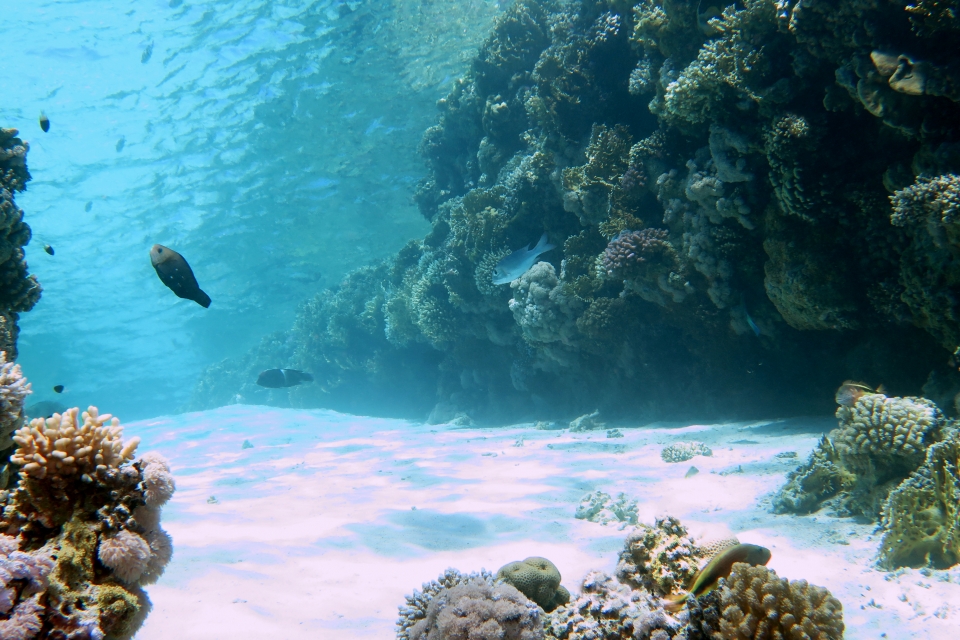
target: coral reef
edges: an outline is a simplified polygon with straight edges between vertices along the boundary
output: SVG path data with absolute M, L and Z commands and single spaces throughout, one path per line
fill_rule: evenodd
M 478 578 L 471 578 L 451 587 L 441 589 L 431 601 L 426 613 L 426 617 L 411 627 L 408 633 L 409 640 L 539 640 L 543 638 L 543 627 L 538 607 L 513 586 L 501 583 L 493 584 Z
M 944 440 L 928 448 L 925 463 L 890 494 L 883 508 L 881 523 L 884 532 L 880 547 L 880 565 L 888 569 L 907 566 L 920 567 L 947 568 L 960 563 L 960 434 L 954 431 Z
M 23 212 L 15 203 L 15 194 L 24 190 L 31 177 L 25 159 L 30 146 L 18 137 L 17 129 L 0 129 L 0 316 L 4 320 L 0 329 L 0 341 L 9 361 L 17 358 L 16 342 L 18 331 L 17 322 L 19 313 L 29 311 L 39 299 L 42 290 L 35 277 L 28 274 L 23 248 L 31 240 L 31 229 L 23 220 Z
M 692 441 L 688 442 L 680 442 L 669 445 L 663 448 L 660 455 L 663 461 L 669 463 L 677 463 L 687 461 L 698 455 L 705 456 L 712 456 L 713 453 L 711 449 L 703 443 L 698 441 Z
M 720 589 L 722 617 L 717 624 L 724 640 L 762 640 L 776 638 L 805 638 L 821 640 L 840 640 L 843 636 L 844 628 L 841 603 L 824 588 L 810 585 L 804 580 L 794 581 L 778 578 L 775 572 L 763 566 L 751 566 L 744 563 L 735 563 L 729 578 Z
M 160 510 L 176 488 L 167 463 L 158 454 L 149 454 L 131 463 L 139 438 L 124 443 L 119 421 L 91 406 L 78 421 L 78 408 L 34 420 L 17 431 L 14 439 L 18 446 L 10 461 L 21 468 L 16 487 L 0 493 L 0 554 L 6 553 L 13 565 L 0 564 L 18 581 L 29 562 L 37 563 L 29 588 L 20 592 L 16 618 L 0 619 L 0 626 L 21 624 L 23 638 L 33 638 L 41 627 L 49 630 L 49 637 L 129 639 L 141 625 L 151 606 L 141 586 L 156 581 L 173 554 L 170 537 L 160 526 Z
M 612 523 L 619 523 L 621 530 L 629 525 L 636 525 L 638 521 L 637 500 L 631 500 L 623 493 L 619 493 L 616 499 L 604 492 L 598 490 L 582 497 L 575 513 L 575 517 L 604 525 Z
M 946 422 L 940 409 L 930 400 L 913 397 L 888 397 L 882 394 L 862 394 L 851 406 L 840 405 L 836 413 L 840 426 L 823 438 L 806 463 L 789 475 L 787 483 L 774 498 L 774 509 L 779 512 L 810 513 L 827 501 L 841 515 L 864 515 L 871 518 L 877 517 L 888 494 L 922 463 L 929 446 L 941 440 Z
M 561 575 L 556 566 L 550 561 L 545 558 L 537 557 L 530 557 L 523 560 L 509 563 L 500 568 L 496 575 L 496 580 L 501 580 L 513 586 L 531 600 L 548 612 L 565 603 L 569 600 L 569 592 L 560 585 Z
M 745 0 L 704 21 L 694 5 L 669 0 L 548 2 L 520 0 L 504 11 L 467 71 L 439 103 L 438 121 L 424 135 L 421 150 L 429 168 L 414 197 L 433 229 L 381 264 L 362 268 L 300 308 L 284 352 L 286 365 L 316 372 L 318 384 L 265 396 L 268 402 L 450 420 L 459 415 L 474 421 L 563 420 L 597 409 L 610 421 L 627 414 L 653 420 L 718 414 L 742 417 L 829 410 L 829 403 L 816 391 L 845 378 L 876 379 L 906 393 L 917 393 L 930 372 L 960 345 L 960 325 L 953 288 L 957 278 L 954 213 L 960 159 L 957 49 L 941 43 L 958 41 L 955 20 L 935 2 L 912 5 L 841 0 L 833 6 L 785 0 Z M 493 285 L 490 276 L 499 259 L 545 233 L 557 247 L 510 289 Z M 230 397 L 222 382 L 206 407 Z

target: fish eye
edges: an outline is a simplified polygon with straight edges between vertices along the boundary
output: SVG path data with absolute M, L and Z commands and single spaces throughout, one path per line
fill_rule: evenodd
M 162 253 L 163 251 L 162 247 L 161 249 L 160 247 L 158 250 L 158 253 Z

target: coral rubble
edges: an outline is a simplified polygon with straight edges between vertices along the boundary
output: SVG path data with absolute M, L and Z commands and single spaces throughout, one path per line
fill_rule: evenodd
M 124 443 L 119 421 L 91 406 L 80 417 L 77 407 L 46 419 L 38 417 L 19 429 L 13 437 L 18 446 L 10 461 L 19 467 L 19 482 L 10 490 L 0 492 L 0 557 L 0 577 L 5 586 L 0 591 L 0 627 L 3 637 L 31 639 L 43 628 L 45 637 L 86 639 L 131 638 L 148 614 L 151 605 L 141 586 L 156 581 L 173 554 L 171 538 L 160 526 L 160 510 L 173 494 L 175 484 L 164 458 L 150 453 L 133 462 L 138 437 Z M 25 587 L 15 592 L 6 587 L 10 580 L 29 579 Z
M 580 501 L 575 513 L 575 517 L 604 525 L 612 523 L 618 523 L 621 529 L 629 525 L 636 525 L 638 520 L 637 501 L 631 500 L 623 493 L 619 493 L 616 500 L 609 494 L 598 490 L 584 496 Z
M 712 456 L 712 450 L 702 442 L 694 441 L 689 442 L 680 442 L 669 445 L 665 447 L 661 450 L 661 459 L 669 463 L 677 463 L 687 461 L 698 455 L 705 456 Z

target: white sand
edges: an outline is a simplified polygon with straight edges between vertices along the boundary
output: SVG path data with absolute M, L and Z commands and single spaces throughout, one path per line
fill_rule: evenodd
M 783 576 L 825 586 L 843 603 L 848 638 L 960 638 L 960 569 L 925 576 L 913 569 L 894 575 L 873 568 L 878 540 L 873 526 L 819 515 L 805 517 L 775 516 L 768 511 L 768 495 L 783 484 L 786 473 L 805 459 L 821 434 L 836 424 L 830 418 L 700 426 L 621 428 L 624 438 L 607 439 L 604 431 L 580 434 L 534 430 L 531 425 L 494 429 L 468 429 L 347 416 L 325 411 L 298 411 L 236 405 L 218 410 L 129 424 L 124 434 L 142 436 L 141 451 L 158 450 L 169 458 L 179 490 L 164 510 L 163 523 L 175 541 L 175 557 L 160 582 L 147 589 L 155 607 L 137 638 L 147 640 L 302 638 L 391 639 L 403 597 L 452 566 L 467 573 L 531 556 L 547 556 L 561 569 L 564 585 L 575 593 L 584 574 L 592 568 L 613 572 L 626 531 L 574 519 L 577 502 L 589 491 L 622 492 L 639 501 L 642 523 L 667 514 L 678 517 L 693 533 L 715 535 L 732 532 L 742 541 L 765 545 L 773 551 L 769 566 Z M 664 444 L 697 439 L 713 447 L 714 455 L 676 464 L 663 463 L 659 454 Z M 798 452 L 795 460 L 774 457 L 785 450 Z M 697 476 L 683 478 L 691 464 L 699 469 Z

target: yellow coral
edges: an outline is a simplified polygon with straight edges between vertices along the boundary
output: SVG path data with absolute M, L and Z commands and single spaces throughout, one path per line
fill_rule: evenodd
M 122 429 L 118 419 L 108 414 L 100 416 L 97 407 L 91 406 L 82 414 L 83 424 L 79 425 L 77 420 L 78 408 L 73 408 L 46 419 L 37 418 L 16 432 L 13 439 L 19 446 L 10 461 L 22 466 L 23 473 L 34 478 L 45 478 L 48 474 L 62 476 L 116 468 L 132 459 L 140 439 L 136 437 L 124 444 L 121 437 Z

